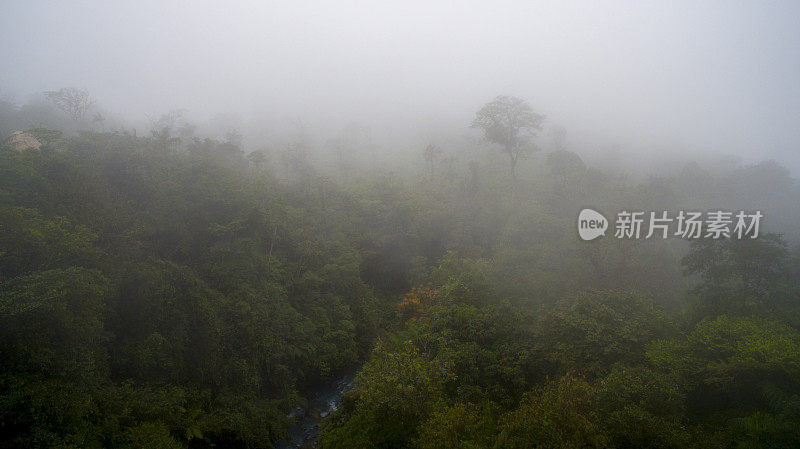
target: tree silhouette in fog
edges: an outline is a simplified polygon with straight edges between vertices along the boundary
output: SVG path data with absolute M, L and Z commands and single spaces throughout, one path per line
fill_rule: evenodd
M 508 155 L 510 160 L 510 171 L 512 179 L 516 181 L 516 166 L 520 159 L 528 156 L 536 150 L 531 140 L 541 128 L 545 116 L 534 112 L 530 106 L 522 99 L 514 97 L 498 96 L 496 99 L 484 105 L 476 114 L 470 127 L 482 129 L 486 140 L 502 146 L 502 151 Z

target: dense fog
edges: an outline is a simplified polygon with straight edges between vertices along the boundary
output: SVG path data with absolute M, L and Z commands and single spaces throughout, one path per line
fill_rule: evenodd
M 0 15 L 0 448 L 213 449 L 631 449 L 798 449 L 800 440 L 800 2 L 395 2 L 3 1 Z
M 571 148 L 592 161 L 613 155 L 615 164 L 633 169 L 681 156 L 717 158 L 733 155 L 747 162 L 777 158 L 797 173 L 800 111 L 800 37 L 796 25 L 800 6 L 793 2 L 736 4 L 729 2 L 465 2 L 249 2 L 72 2 L 10 1 L 3 5 L 0 83 L 2 99 L 22 104 L 38 92 L 72 86 L 89 91 L 116 126 L 148 132 L 149 123 L 169 111 L 180 110 L 211 137 L 221 138 L 225 127 L 235 127 L 244 135 L 246 146 L 276 145 L 293 132 L 293 123 L 302 122 L 318 147 L 352 123 L 368 128 L 380 155 L 394 161 L 433 141 L 456 148 L 471 134 L 465 129 L 477 108 L 498 95 L 524 97 L 536 111 L 547 116 L 545 129 L 560 125 L 568 130 Z M 549 142 L 545 131 L 537 143 L 545 147 Z

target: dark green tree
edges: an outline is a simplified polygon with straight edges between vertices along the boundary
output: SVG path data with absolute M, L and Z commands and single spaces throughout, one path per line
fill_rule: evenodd
M 531 140 L 541 128 L 545 116 L 535 113 L 532 109 L 524 100 L 514 97 L 498 96 L 496 99 L 484 105 L 476 114 L 471 126 L 482 130 L 487 141 L 500 145 L 504 153 L 508 155 L 510 162 L 510 172 L 512 179 L 516 181 L 516 168 L 519 160 L 532 154 L 536 149 Z

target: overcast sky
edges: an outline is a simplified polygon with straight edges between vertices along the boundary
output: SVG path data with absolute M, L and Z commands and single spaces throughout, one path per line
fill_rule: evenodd
M 562 124 L 581 145 L 614 145 L 645 151 L 681 149 L 689 152 L 736 153 L 748 159 L 777 158 L 797 169 L 800 144 L 800 2 L 669 1 L 589 2 L 413 2 L 330 2 L 4 1 L 0 9 L 0 90 L 20 96 L 72 85 L 89 90 L 105 108 L 135 119 L 182 107 L 201 117 L 223 112 L 267 119 L 300 117 L 310 124 L 336 127 L 352 119 L 378 128 L 416 128 L 431 123 L 467 127 L 477 108 L 499 94 L 522 96 L 551 123 Z

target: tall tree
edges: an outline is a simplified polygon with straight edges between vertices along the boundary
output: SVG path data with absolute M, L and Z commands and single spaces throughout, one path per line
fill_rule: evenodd
M 786 309 L 797 306 L 796 262 L 792 260 L 786 244 L 779 234 L 766 234 L 755 239 L 715 239 L 709 238 L 694 240 L 691 245 L 691 249 L 682 262 L 688 275 L 699 275 L 699 282 L 695 290 L 696 297 L 695 312 L 698 319 L 708 316 L 726 315 L 758 315 L 767 316 L 784 314 Z
M 74 88 L 63 88 L 57 91 L 47 91 L 43 94 L 60 109 L 74 120 L 78 121 L 82 120 L 90 109 L 94 106 L 95 102 L 87 91 Z
M 267 154 L 265 150 L 255 150 L 247 155 L 247 159 L 258 169 L 262 169 L 265 164 L 267 160 Z
M 483 130 L 485 138 L 490 142 L 502 145 L 502 151 L 510 157 L 510 167 L 512 179 L 516 180 L 516 167 L 519 160 L 531 154 L 536 149 L 531 140 L 541 128 L 545 116 L 535 113 L 532 109 L 524 100 L 514 97 L 498 96 L 496 99 L 484 105 L 477 113 L 471 125 L 472 128 L 479 128 Z

